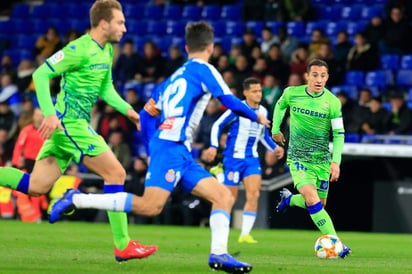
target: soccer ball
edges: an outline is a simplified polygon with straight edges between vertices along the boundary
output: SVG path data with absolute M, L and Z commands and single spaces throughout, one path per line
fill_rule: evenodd
M 315 253 L 318 258 L 325 259 L 337 259 L 343 250 L 343 245 L 342 243 L 338 237 L 333 235 L 322 235 L 316 240 L 314 248 Z

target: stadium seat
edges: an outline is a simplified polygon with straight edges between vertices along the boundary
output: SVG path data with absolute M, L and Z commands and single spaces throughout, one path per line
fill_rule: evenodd
M 70 23 L 71 23 L 71 28 L 76 30 L 80 33 L 84 33 L 86 29 L 88 29 L 90 27 L 90 23 L 88 19 L 72 19 Z
M 401 69 L 397 71 L 396 80 L 396 84 L 402 87 L 412 87 L 412 69 Z
M 37 19 L 32 19 L 33 34 L 34 33 L 38 34 L 40 35 L 46 33 L 48 27 L 52 25 L 50 21 L 49 23 L 49 20 Z M 58 29 L 61 34 L 63 32 L 60 32 L 60 29 Z M 56 26 L 55 26 L 56 28 L 58 27 Z M 61 21 L 63 20 L 58 20 Z
M 400 56 L 396 54 L 383 54 L 380 56 L 380 60 L 381 68 L 384 69 L 388 69 L 395 70 L 399 69 L 399 66 Z
M 10 20 L 4 21 L 0 21 L 0 29 L 2 34 L 7 35 L 13 33 L 13 25 L 15 20 L 14 18 L 13 22 Z
M 192 4 L 188 5 L 184 5 L 183 7 L 182 14 L 182 19 L 187 20 L 191 20 L 196 21 L 200 19 L 201 17 L 202 8 L 196 5 Z
M 147 21 L 146 34 L 152 35 L 156 35 L 161 36 L 166 34 L 167 32 L 167 26 L 166 22 L 157 20 L 149 20 Z
M 26 4 L 20 3 L 16 4 L 14 4 L 12 10 L 11 14 L 11 18 L 16 19 L 24 19 L 29 17 L 30 13 L 30 6 Z
M 67 30 L 71 29 L 72 27 L 71 22 L 68 20 L 64 20 L 53 18 L 55 19 L 50 19 L 45 22 L 57 28 L 60 34 L 65 34 Z M 33 26 L 36 27 L 36 25 Z M 40 27 L 39 25 L 38 27 Z
M 337 33 L 341 31 L 347 31 L 348 26 L 348 22 L 346 21 L 340 21 L 334 22 L 336 21 L 331 21 L 326 24 L 325 34 L 328 36 L 336 36 Z
M 407 100 L 408 102 L 412 102 L 412 88 L 410 88 L 408 89 Z
M 266 24 L 266 26 L 271 28 L 273 33 L 276 34 L 280 33 L 279 32 L 279 27 L 283 25 L 283 23 L 278 21 L 267 21 Z
M 242 14 L 241 6 L 237 5 L 222 5 L 221 11 L 220 15 L 221 19 L 226 20 L 241 20 Z
M 13 32 L 13 33 L 28 34 L 32 34 L 33 30 L 33 26 L 31 21 L 27 20 L 19 19 L 17 20 L 13 20 L 13 24 L 11 25 Z
M 123 10 L 125 17 L 129 20 L 135 20 L 143 18 L 144 14 L 144 5 L 142 4 L 132 3 L 134 4 L 128 3 L 124 4 L 123 5 Z
M 309 21 L 306 23 L 305 34 L 307 35 L 311 35 L 313 31 L 313 30 L 318 29 L 322 30 L 325 33 L 327 23 L 324 21 Z
M 32 49 L 35 44 L 37 39 L 38 39 L 37 35 L 21 34 L 17 35 L 15 35 L 12 45 L 13 48 L 21 49 L 32 50 Z
M 401 56 L 400 65 L 400 69 L 412 69 L 412 54 L 406 54 L 408 55 L 403 55 Z
M 318 19 L 333 20 L 337 20 L 338 17 L 340 19 L 342 6 L 340 5 L 332 5 L 330 6 L 324 6 L 320 9 L 318 10 L 319 16 L 318 14 Z
M 351 21 L 347 22 L 346 28 L 346 32 L 351 36 L 355 35 L 358 32 L 364 31 L 368 23 L 367 21 L 362 20 L 358 20 L 355 22 Z
M 372 18 L 376 16 L 384 17 L 385 14 L 384 9 L 382 6 L 378 5 L 363 5 L 361 14 L 361 18 L 366 20 L 370 20 Z
M 185 31 L 186 22 L 182 21 L 175 21 L 171 20 L 166 22 L 166 32 L 168 35 L 172 35 L 179 36 L 184 35 Z
M 126 23 L 127 28 L 129 33 L 132 33 L 136 35 L 145 35 L 147 27 L 147 21 L 141 20 L 128 20 Z
M 365 77 L 365 82 L 366 86 L 375 86 L 379 87 L 379 88 L 382 92 L 386 86 L 392 85 L 393 81 L 393 76 L 392 71 L 388 70 L 379 70 L 375 71 L 370 71 L 366 72 Z
M 221 10 L 219 5 L 204 5 L 201 14 L 202 19 L 214 21 L 212 20 L 219 20 L 220 18 L 220 16 Z
M 356 21 L 360 19 L 362 15 L 362 6 L 358 4 L 354 4 L 356 5 L 349 5 L 342 7 L 340 17 L 341 19 L 346 20 Z
M 244 27 L 243 22 L 239 21 L 226 21 L 225 26 L 226 24 L 226 33 L 227 35 L 236 36 L 242 36 L 244 32 Z
M 47 5 L 36 5 L 32 7 L 31 13 L 31 17 L 39 19 L 39 18 L 46 19 L 49 17 L 49 6 Z
M 68 16 L 74 19 L 83 20 L 87 19 L 88 21 L 89 19 L 89 15 L 90 5 L 88 4 L 83 3 L 81 4 L 74 4 L 70 5 L 67 11 Z
M 183 37 L 179 37 L 173 36 L 171 41 L 171 45 L 175 45 L 180 47 L 182 51 L 183 52 L 184 52 L 185 44 L 185 39 Z
M 171 45 L 172 37 L 163 35 L 163 36 L 154 35 L 151 40 L 152 40 L 161 51 L 165 58 L 167 56 L 168 52 L 169 49 Z
M 303 22 L 299 21 L 290 21 L 288 22 L 287 23 L 287 29 L 288 33 L 290 36 L 299 37 L 305 34 L 305 26 Z
M 353 133 L 346 133 L 345 136 L 345 142 L 348 143 L 359 143 L 361 140 L 361 138 L 359 134 Z
M 211 21 L 210 23 L 214 29 L 214 35 L 218 37 L 226 35 L 226 25 L 224 21 Z
M 264 26 L 264 22 L 260 21 L 250 21 L 246 22 L 246 29 L 252 29 L 257 37 L 261 37 L 261 34 Z
M 333 1 L 331 0 L 310 0 L 311 4 L 314 5 L 325 5 L 325 6 L 330 4 Z
M 163 6 L 159 5 L 144 5 L 143 8 L 143 16 L 148 20 L 158 20 L 162 18 L 163 12 Z
M 175 5 L 171 4 L 173 5 L 165 5 L 163 11 L 163 18 L 169 20 L 180 20 L 181 18 L 182 9 L 180 5 Z
M 364 82 L 364 72 L 360 71 L 350 70 L 346 72 L 345 79 L 345 84 L 350 85 L 359 86 L 357 87 L 363 86 Z
M 332 93 L 336 94 L 341 91 L 344 91 L 351 99 L 356 100 L 358 99 L 358 87 L 354 85 L 337 85 L 339 86 L 335 86 L 330 89 Z

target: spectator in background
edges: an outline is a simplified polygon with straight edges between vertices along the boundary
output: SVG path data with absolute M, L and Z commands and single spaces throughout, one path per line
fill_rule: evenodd
M 288 79 L 290 70 L 289 66 L 284 60 L 279 44 L 271 44 L 270 48 L 266 57 L 266 61 L 268 66 L 268 73 L 269 73 L 280 79 L 280 80 L 282 84 L 286 84 L 286 83 Z
M 118 58 L 114 66 L 114 80 L 123 84 L 129 81 L 133 80 L 138 72 L 141 60 L 140 57 L 136 51 L 133 40 L 127 39 L 123 44 L 121 53 Z
M 14 67 L 13 62 L 10 55 L 4 53 L 1 59 L 0 70 L 0 74 L 8 74 L 12 75 L 12 78 L 16 78 L 15 77 L 17 73 Z
M 355 106 L 354 102 L 350 98 L 346 92 L 342 90 L 342 91 L 337 92 L 336 95 L 340 101 L 342 106 L 342 111 L 343 123 L 345 127 L 345 132 L 350 133 L 359 133 L 360 127 L 360 123 L 356 121 L 355 121 L 353 113 Z
M 329 74 L 328 85 L 332 86 L 339 85 L 343 79 L 345 74 L 345 72 L 342 68 L 338 66 L 338 63 L 333 54 L 333 52 L 329 44 L 330 43 L 321 43 L 315 55 L 315 57 L 324 61 L 328 64 L 329 70 Z
M 376 15 L 371 18 L 364 31 L 366 39 L 375 47 L 379 47 L 380 42 L 381 43 L 385 30 L 384 24 L 383 23 L 383 19 L 378 15 Z
M 265 4 L 264 11 L 264 21 L 284 21 L 284 13 L 282 9 L 282 0 L 267 0 Z
M 252 49 L 255 47 L 259 47 L 260 49 L 260 45 L 256 38 L 254 31 L 251 29 L 246 29 L 243 34 L 242 39 L 243 37 L 241 44 L 240 42 L 240 46 L 241 54 L 247 57 L 248 58 L 250 58 L 252 54 Z
M 240 44 L 233 44 L 231 48 L 229 54 L 229 64 L 233 66 L 234 66 L 235 63 L 238 56 L 242 55 L 242 49 Z
M 410 52 L 411 48 L 411 40 L 410 36 L 411 28 L 408 23 L 405 19 L 402 11 L 397 5 L 391 8 L 388 18 L 384 21 L 384 32 L 382 41 L 380 44 L 380 49 L 381 53 L 385 53 L 404 54 Z
M 339 31 L 337 35 L 337 39 L 336 43 L 333 48 L 333 52 L 337 63 L 337 70 L 344 72 L 346 70 L 346 66 L 348 54 L 353 45 L 352 44 L 348 39 L 348 33 L 345 31 Z
M 261 49 L 262 53 L 266 55 L 268 52 L 271 46 L 271 45 L 280 43 L 279 37 L 275 36 L 274 35 L 272 29 L 269 27 L 265 26 L 262 30 L 261 34 L 262 40 L 261 45 Z
M 121 128 L 126 135 L 123 137 L 127 140 L 129 140 L 129 125 L 127 120 L 123 115 L 118 112 L 112 107 L 111 106 L 106 104 L 104 107 L 104 110 L 98 122 L 97 127 L 97 132 L 101 134 L 105 139 L 107 139 L 111 131 L 120 129 Z
M 22 102 L 22 108 L 20 113 L 19 114 L 17 122 L 19 131 L 26 126 L 32 123 L 33 121 L 33 115 L 35 107 L 34 102 L 33 100 L 37 100 L 35 98 L 35 94 L 27 93 L 23 95 Z
M 272 74 L 266 74 L 266 75 L 263 82 L 262 89 L 262 102 L 261 104 L 267 108 L 269 112 L 268 118 L 269 117 L 273 117 L 273 113 L 274 107 L 276 103 L 282 94 L 283 88 L 280 83 L 280 79 L 276 77 Z
M 223 47 L 224 46 L 220 43 L 219 42 L 215 43 L 212 54 L 210 58 L 209 63 L 216 67 L 218 66 L 218 61 L 220 57 L 221 56 L 225 54 Z
M 387 0 L 385 6 L 385 10 L 387 14 L 391 14 L 390 13 L 393 7 L 397 7 L 401 9 L 402 10 L 406 21 L 411 22 L 412 20 L 412 1 L 404 0 Z
M 288 86 L 296 86 L 303 85 L 304 83 L 303 77 L 299 74 L 295 73 L 291 73 L 288 78 L 287 85 Z
M 220 109 L 220 103 L 216 98 L 212 98 L 208 103 L 204 114 L 200 122 L 196 135 L 195 142 L 193 146 L 201 149 L 210 147 L 210 136 L 212 127 L 214 123 L 219 117 L 222 113 Z
M 359 95 L 358 106 L 362 107 L 366 109 L 369 109 L 370 104 L 373 97 L 372 96 L 372 91 L 368 88 L 364 87 L 359 90 Z
M 310 55 L 315 54 L 318 52 L 321 45 L 325 44 L 329 44 L 329 39 L 326 37 L 321 29 L 314 29 L 311 34 L 311 39 L 309 45 L 309 53 Z
M 139 196 L 142 196 L 144 191 L 144 179 L 146 175 L 147 167 L 147 163 L 146 159 L 141 157 L 136 157 L 138 158 L 133 159 L 132 164 L 133 164 L 131 169 L 129 173 L 131 176 L 131 180 L 127 180 L 125 184 L 125 191 L 129 193 L 132 193 Z
M 30 91 L 34 91 L 34 84 L 32 80 L 32 75 L 35 69 L 35 65 L 34 65 L 33 61 L 26 59 L 21 61 L 18 67 L 16 83 L 19 91 L 21 92 Z
M 139 68 L 139 70 L 135 79 L 139 81 L 139 82 L 148 83 L 148 82 L 155 83 L 163 76 L 164 72 L 165 63 L 165 59 L 161 55 L 161 51 L 157 47 L 155 43 L 151 41 L 146 41 L 143 46 L 143 52 Z
M 282 54 L 282 55 L 285 59 L 286 63 L 290 61 L 290 57 L 294 51 L 298 48 L 299 44 L 299 42 L 296 38 L 289 35 L 286 26 L 282 24 L 282 25 L 279 26 L 278 31 L 278 35 L 280 42 L 280 46 Z
M 305 44 L 301 44 L 293 53 L 291 57 L 290 68 L 290 73 L 293 74 L 297 74 L 301 76 L 303 79 L 303 76 L 306 71 L 307 66 L 309 61 L 309 51 L 306 45 Z
M 372 97 L 369 106 L 368 113 L 363 117 L 364 119 L 361 126 L 361 133 L 366 134 L 383 134 L 388 132 L 388 128 L 390 119 L 390 113 L 386 109 L 382 107 L 382 99 L 379 95 L 378 97 Z
M 262 55 L 262 57 L 257 58 L 254 65 L 253 66 L 251 76 L 256 78 L 259 79 L 260 83 L 263 84 L 265 76 L 267 75 L 267 64 L 265 59 Z
M 238 93 L 236 89 L 237 82 L 236 84 L 235 76 L 233 70 L 232 70 L 229 69 L 222 72 L 222 77 L 224 81 L 231 89 L 235 89 L 235 92 L 232 91 L 234 95 L 238 96 Z
M 311 5 L 309 0 L 282 0 L 282 6 L 285 12 L 285 20 L 288 21 L 305 21 L 309 19 L 310 17 L 310 9 Z
M 116 157 L 125 169 L 127 170 L 130 168 L 131 164 L 131 153 L 129 145 L 124 142 L 123 133 L 122 129 L 117 129 L 113 130 L 109 133 L 108 140 L 108 144 L 110 148 L 113 152 Z
M 135 88 L 128 88 L 125 93 L 125 99 L 133 108 L 136 112 L 138 112 L 143 108 L 145 103 L 141 98 L 137 92 Z
M 390 96 L 391 112 L 389 126 L 389 134 L 410 134 L 412 127 L 412 117 L 411 110 L 409 110 L 406 104 L 404 95 L 403 93 L 394 91 Z
M 165 65 L 164 74 L 163 73 L 163 78 L 167 78 L 169 76 L 178 68 L 182 65 L 183 65 L 186 59 L 182 54 L 180 47 L 176 45 L 172 45 L 169 49 L 169 57 Z
M 242 90 L 242 86 L 243 80 L 251 76 L 252 71 L 249 65 L 248 59 L 245 55 L 241 55 L 237 57 L 233 70 L 235 78 L 235 86 L 237 91 L 241 91 Z
M 5 74 L 0 75 L 0 102 L 4 102 L 6 101 L 12 96 L 17 93 L 18 93 L 18 87 L 15 83 L 14 85 L 12 77 L 10 74 L 5 73 Z
M 79 37 L 80 37 L 80 33 L 75 29 L 68 29 L 65 34 L 65 36 L 63 42 L 63 46 L 67 45 L 67 44 L 76 39 Z
M 38 65 L 42 64 L 46 58 L 50 57 L 51 55 L 62 47 L 62 43 L 59 32 L 58 31 L 56 27 L 50 26 L 48 28 L 46 33 L 38 38 L 34 47 L 33 51 L 33 55 Z
M 221 73 L 222 73 L 230 68 L 231 66 L 229 62 L 229 57 L 225 54 L 221 54 L 223 55 L 220 55 L 217 61 L 216 69 Z
M 365 36 L 363 32 L 356 33 L 354 38 L 355 44 L 350 50 L 347 57 L 347 70 L 357 70 L 366 71 L 378 69 L 380 65 L 380 59 L 378 51 L 367 41 Z

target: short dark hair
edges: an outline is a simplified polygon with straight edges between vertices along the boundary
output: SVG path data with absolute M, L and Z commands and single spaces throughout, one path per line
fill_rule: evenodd
M 326 67 L 327 70 L 329 70 L 328 65 L 326 62 L 320 59 L 314 59 L 312 60 L 308 63 L 306 72 L 308 72 L 309 73 L 312 66 L 321 66 Z
M 209 45 L 213 43 L 214 36 L 214 32 L 213 28 L 210 24 L 205 21 L 198 21 L 200 22 L 195 22 L 187 24 L 185 29 L 186 33 L 185 36 L 186 44 L 188 48 L 189 52 L 200 52 L 205 50 Z
M 243 82 L 243 89 L 245 90 L 249 90 L 251 85 L 256 84 L 260 84 L 260 80 L 254 77 L 248 77 L 250 78 L 246 78 Z

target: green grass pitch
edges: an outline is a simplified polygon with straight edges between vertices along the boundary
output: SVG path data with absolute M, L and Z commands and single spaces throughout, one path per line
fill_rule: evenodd
M 212 273 L 207 264 L 207 260 L 210 247 L 210 232 L 208 228 L 142 225 L 131 225 L 128 230 L 133 239 L 138 239 L 145 244 L 157 244 L 160 250 L 150 257 L 142 260 L 133 260 L 120 264 L 115 261 L 113 256 L 111 232 L 108 224 L 72 222 L 63 222 L 51 225 L 47 223 L 37 224 L 0 220 L 0 273 L 42 273 L 149 273 L 157 274 L 192 273 Z M 316 258 L 313 251 L 314 242 L 319 235 L 318 231 L 288 230 L 261 230 L 255 229 L 253 235 L 260 243 L 252 245 L 236 243 L 239 231 L 232 228 L 229 245 L 229 251 L 240 259 L 252 264 L 254 268 L 252 272 L 256 274 L 287 273 L 309 274 L 314 273 L 354 273 L 359 274 L 374 273 L 412 273 L 412 236 L 407 234 L 388 234 L 349 232 L 341 232 L 340 236 L 346 244 L 352 248 L 353 252 L 347 259 L 323 260 Z

